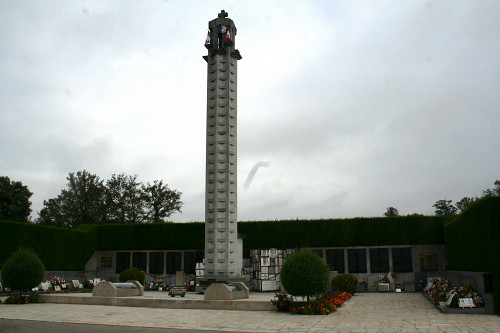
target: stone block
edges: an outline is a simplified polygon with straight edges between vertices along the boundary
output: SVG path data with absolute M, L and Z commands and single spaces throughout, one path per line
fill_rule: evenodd
M 213 283 L 205 290 L 204 295 L 204 300 L 229 300 L 249 298 L 249 290 L 247 286 L 241 282 L 234 282 L 230 284 L 217 283 Z
M 416 290 L 415 285 L 415 281 L 408 281 L 404 282 L 404 290 L 407 292 L 415 292 Z
M 144 287 L 137 281 L 130 281 L 123 283 L 113 283 L 104 281 L 97 284 L 93 289 L 92 294 L 93 296 L 108 297 L 117 297 L 138 296 L 142 296 L 144 292 Z

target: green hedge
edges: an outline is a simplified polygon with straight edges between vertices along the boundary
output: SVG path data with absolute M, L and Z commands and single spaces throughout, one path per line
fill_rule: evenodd
M 258 222 L 238 222 L 238 231 L 246 236 L 244 247 L 248 249 L 257 248 L 292 248 L 325 247 L 368 246 L 395 245 L 438 244 L 444 244 L 443 231 L 443 217 L 407 216 L 405 217 L 340 219 L 328 220 L 301 220 Z
M 48 270 L 83 270 L 85 264 L 95 250 L 192 250 L 204 248 L 204 223 L 177 223 L 106 225 L 82 225 L 74 229 L 59 228 L 29 223 L 2 221 L 0 225 L 0 233 L 4 236 L 0 242 L 0 264 L 12 253 L 20 247 L 33 249 L 40 257 Z M 240 222 L 238 226 L 239 232 L 245 235 L 244 248 L 248 249 L 259 248 L 295 248 L 393 245 L 438 244 L 444 243 L 441 217 L 407 216 L 409 217 L 337 219 L 338 220 L 315 220 Z
M 487 197 L 473 203 L 466 211 L 452 219 L 446 221 L 444 227 L 445 243 L 450 269 L 457 270 L 485 272 L 491 272 L 493 275 L 493 283 L 496 313 L 500 313 L 500 260 L 497 259 L 500 252 L 500 197 Z
M 179 250 L 204 249 L 204 223 L 196 222 L 198 223 L 175 223 L 141 224 L 124 224 L 102 225 L 98 227 L 98 239 L 97 250 Z
M 13 253 L 20 248 L 25 248 L 32 249 L 40 258 L 45 266 L 46 270 L 83 270 L 85 265 L 95 250 L 97 233 L 93 229 L 85 232 L 69 229 L 48 226 L 23 222 L 0 221 L 0 233 L 2 237 L 0 241 L 0 266 Z

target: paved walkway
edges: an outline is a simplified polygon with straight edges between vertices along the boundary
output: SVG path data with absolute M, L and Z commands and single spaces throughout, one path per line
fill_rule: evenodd
M 229 311 L 143 308 L 90 305 L 70 305 L 56 304 L 0 305 L 0 319 L 21 319 L 48 322 L 78 323 L 159 328 L 182 331 L 251 332 L 420 332 L 500 332 L 500 317 L 495 315 L 462 315 L 442 314 L 419 293 L 362 293 L 354 296 L 338 311 L 327 316 L 302 316 L 285 313 L 258 311 Z

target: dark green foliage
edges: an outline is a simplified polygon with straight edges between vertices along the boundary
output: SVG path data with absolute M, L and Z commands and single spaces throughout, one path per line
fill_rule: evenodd
M 327 290 L 329 277 L 329 268 L 317 254 L 311 251 L 300 251 L 288 257 L 283 264 L 280 275 L 282 284 L 286 291 L 293 296 L 300 296 L 309 298 L 311 296 L 322 293 Z
M 2 266 L 1 271 L 2 275 L 2 279 L 6 287 L 9 287 L 14 290 L 21 292 L 29 291 L 33 288 L 39 285 L 43 278 L 45 271 L 45 266 L 34 251 L 26 249 L 20 249 L 9 257 Z
M 448 200 L 442 199 L 442 200 L 435 201 L 437 202 L 432 206 L 435 208 L 435 215 L 438 216 L 446 216 L 455 215 L 457 212 L 457 208 L 452 204 L 452 200 Z
M 84 170 L 76 173 L 69 173 L 67 185 L 56 198 L 44 200 L 44 205 L 39 214 L 38 223 L 55 226 L 73 228 L 85 224 L 143 223 L 150 222 L 162 222 L 173 213 L 180 212 L 183 203 L 179 200 L 182 193 L 171 189 L 160 180 L 145 184 L 137 182 L 137 175 L 129 176 L 122 174 L 113 174 L 111 179 L 105 182 L 96 175 Z
M 0 230 L 4 236 L 0 246 L 0 264 L 14 251 L 21 246 L 34 249 L 38 254 L 49 270 L 83 270 L 86 263 L 95 250 L 195 250 L 204 248 L 204 223 L 175 223 L 95 225 L 83 224 L 74 229 L 60 228 L 35 224 L 0 221 Z M 442 217 L 407 216 L 407 217 L 345 219 L 331 220 L 316 220 L 257 222 L 242 222 L 238 224 L 239 232 L 246 235 L 244 242 L 244 249 L 265 248 L 296 248 L 332 246 L 366 246 L 432 244 L 443 244 Z
M 475 199 L 471 197 L 463 197 L 461 200 L 457 201 L 455 205 L 459 212 L 460 213 L 466 210 L 477 198 Z
M 15 295 L 12 295 L 5 299 L 5 304 L 19 304 L 38 303 L 39 301 L 38 297 L 36 294 L 24 295 L 19 294 Z
M 429 216 L 412 216 L 381 218 L 364 218 L 317 220 L 303 220 L 256 222 L 238 222 L 238 232 L 246 235 L 243 246 L 247 249 L 264 248 L 301 248 L 334 246 L 338 247 L 347 246 L 413 245 L 422 244 L 443 244 L 443 217 Z
M 8 220 L 25 222 L 28 221 L 31 210 L 31 203 L 29 199 L 32 195 L 27 186 L 24 186 L 20 181 L 11 181 L 7 176 L 0 176 L 0 220 Z
M 0 231 L 2 235 L 2 240 L 0 243 L 0 265 L 14 252 L 19 248 L 31 248 L 37 253 L 44 264 L 47 270 L 83 270 L 85 265 L 96 249 L 97 245 L 97 230 L 94 226 L 82 231 L 78 230 L 17 222 L 7 221 L 0 221 Z
M 87 171 L 87 169 L 76 173 L 69 173 L 66 189 L 63 189 L 58 197 L 44 202 L 44 207 L 40 212 L 39 223 L 48 225 L 61 226 L 72 228 L 76 227 L 81 224 L 96 223 L 102 224 L 107 222 L 106 191 L 103 181 L 98 176 Z
M 498 259 L 498 253 L 500 253 L 500 197 L 496 196 L 489 196 L 474 202 L 464 212 L 452 219 L 446 220 L 444 227 L 446 250 L 451 270 L 458 270 L 484 272 L 491 272 L 493 275 L 493 284 L 495 304 L 495 310 L 500 313 L 500 262 Z
M 106 200 L 108 215 L 108 219 L 109 223 L 137 223 L 142 222 L 144 211 L 144 202 L 143 193 L 140 186 L 141 184 L 136 181 L 138 176 L 137 175 L 129 176 L 122 174 L 117 175 L 113 174 L 111 179 L 106 182 Z
M 143 194 L 145 205 L 146 221 L 155 223 L 164 222 L 167 217 L 176 212 L 181 212 L 182 203 L 180 199 L 182 193 L 175 190 L 170 190 L 167 184 L 163 184 L 163 180 L 157 181 L 155 180 L 152 184 L 148 182 L 147 184 L 142 186 Z
M 146 249 L 151 250 L 179 250 L 204 249 L 204 223 L 197 223 L 165 223 L 143 224 L 106 225 L 98 227 L 98 250 L 142 250 Z
M 483 197 L 496 196 L 500 196 L 500 180 L 496 180 L 494 183 L 495 187 L 491 189 L 487 189 L 482 191 Z
M 131 280 L 135 280 L 139 282 L 143 287 L 144 285 L 145 277 L 145 273 L 139 269 L 137 268 L 129 268 L 120 273 L 119 280 L 121 282 L 126 282 Z
M 358 282 L 357 278 L 353 275 L 349 274 L 341 274 L 332 279 L 332 288 L 335 288 L 342 292 L 347 292 L 352 294 L 353 295 L 355 294 L 358 286 Z
M 385 213 L 384 214 L 385 217 L 390 217 L 399 216 L 399 212 L 396 208 L 392 207 L 388 207 Z

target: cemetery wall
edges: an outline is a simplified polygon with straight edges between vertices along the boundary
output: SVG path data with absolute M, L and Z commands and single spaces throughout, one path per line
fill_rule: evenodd
M 402 283 L 411 282 L 413 288 L 421 280 L 424 286 L 428 278 L 444 276 L 447 262 L 443 244 L 420 245 L 333 247 L 315 247 L 310 249 L 319 255 L 328 265 L 331 271 L 353 274 L 360 280 L 378 281 L 380 276 L 387 275 L 390 271 L 396 280 Z M 136 267 L 146 272 L 146 284 L 151 283 L 155 280 L 161 279 L 171 285 L 175 284 L 175 272 L 184 271 L 189 276 L 204 277 L 203 250 L 169 250 L 165 251 L 142 249 L 143 250 L 96 251 L 85 267 L 85 274 L 89 279 L 98 278 L 107 280 L 112 277 L 117 277 L 121 271 L 131 267 Z M 246 249 L 243 254 L 243 277 L 252 281 L 255 289 L 260 290 L 266 285 L 267 290 L 278 290 L 280 268 L 287 256 L 295 252 L 296 248 L 282 249 Z
M 466 211 L 445 223 L 444 230 L 446 250 L 448 254 L 450 269 L 459 271 L 492 272 L 492 280 L 495 308 L 496 313 L 500 313 L 500 261 L 497 259 L 500 252 L 500 197 L 487 197 L 473 203 Z

